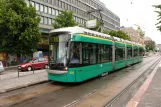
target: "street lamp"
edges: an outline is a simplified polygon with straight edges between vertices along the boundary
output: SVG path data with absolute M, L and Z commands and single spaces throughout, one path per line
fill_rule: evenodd
M 104 10 L 95 8 L 92 10 L 87 11 L 87 14 L 89 14 L 93 12 L 98 12 L 100 16 L 100 22 L 100 26 L 97 31 L 101 28 L 101 32 L 103 32 L 103 25 L 104 25 L 101 12 L 102 11 Z M 99 20 L 99 18 L 97 16 L 98 20 Z

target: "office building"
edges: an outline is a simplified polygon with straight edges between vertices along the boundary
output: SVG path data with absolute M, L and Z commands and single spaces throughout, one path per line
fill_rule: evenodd
M 59 14 L 61 10 L 65 10 L 72 11 L 74 16 L 73 17 L 76 22 L 83 26 L 84 26 L 87 20 L 92 19 L 99 19 L 100 21 L 100 15 L 98 11 L 95 11 L 89 14 L 86 14 L 90 11 L 97 10 L 101 10 L 101 13 L 104 25 L 103 24 L 103 29 L 110 30 L 119 30 L 120 26 L 120 18 L 107 8 L 106 8 L 105 4 L 104 4 L 98 0 L 25 0 L 28 6 L 30 4 L 35 7 L 37 12 L 40 16 L 41 19 L 39 24 L 41 33 L 43 38 L 44 38 L 45 42 L 39 45 L 39 50 L 46 51 L 48 51 L 47 40 L 47 36 L 50 30 L 53 29 L 52 24 L 53 22 L 54 24 L 54 18 Z

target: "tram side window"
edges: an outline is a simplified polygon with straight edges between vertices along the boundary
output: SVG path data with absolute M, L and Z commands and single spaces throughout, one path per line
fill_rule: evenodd
M 106 45 L 101 45 L 101 61 L 102 63 L 111 61 L 110 58 L 110 46 Z M 112 58 L 111 57 L 111 59 L 112 59 Z
M 125 58 L 125 54 L 124 47 L 116 47 L 115 54 L 115 58 L 116 62 L 118 60 L 123 60 Z
M 90 50 L 90 64 L 96 64 L 96 44 L 89 44 Z
M 127 48 L 127 58 L 131 58 L 132 56 L 132 48 L 128 47 Z
M 134 57 L 137 57 L 138 55 L 138 49 L 136 47 L 134 50 Z
M 90 44 L 86 43 L 82 43 L 82 54 L 83 58 L 82 56 L 83 60 L 82 59 L 83 63 L 84 64 L 90 64 L 90 47 L 88 45 Z
M 83 64 L 96 64 L 97 60 L 97 56 L 96 58 L 97 53 L 97 49 L 98 49 L 96 44 L 88 43 L 82 43 L 83 45 L 82 44 L 83 50 L 82 48 L 83 60 Z
M 80 64 L 80 43 L 75 42 L 71 45 L 74 45 L 72 46 L 71 55 L 71 59 L 70 63 L 73 64 Z
M 139 55 L 142 56 L 143 56 L 144 52 L 143 48 L 139 48 Z
M 112 46 L 109 46 L 109 61 L 112 61 Z
M 96 58 L 97 62 L 96 60 L 97 63 L 101 63 L 101 45 L 100 44 L 96 44 Z

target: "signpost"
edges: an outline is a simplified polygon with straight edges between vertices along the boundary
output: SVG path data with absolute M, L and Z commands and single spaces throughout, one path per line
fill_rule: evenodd
M 89 28 L 95 28 L 97 25 L 97 20 L 95 19 L 91 20 L 88 20 L 86 23 L 86 27 Z
M 99 22 L 100 21 L 100 28 L 101 28 L 101 32 L 103 32 L 103 25 L 105 24 L 103 22 L 102 14 L 101 14 L 102 9 L 93 9 L 93 10 L 87 11 L 87 14 L 93 13 L 92 12 L 98 12 L 100 14 L 100 20 L 99 20 L 99 18 L 97 17 Z M 93 26 L 95 24 L 95 21 L 94 21 L 95 19 L 90 22 L 87 21 L 87 23 L 90 23 L 90 25 L 92 25 Z M 97 25 L 97 20 L 96 20 L 96 25 Z M 99 27 L 98 30 L 99 30 Z M 93 24 L 93 25 L 92 24 Z

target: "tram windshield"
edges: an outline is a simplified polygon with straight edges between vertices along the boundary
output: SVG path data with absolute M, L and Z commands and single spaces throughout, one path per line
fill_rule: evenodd
M 55 34 L 51 36 L 50 41 L 50 64 L 52 64 L 52 66 L 54 69 L 61 66 L 62 67 L 66 66 L 67 64 L 67 59 L 68 53 L 67 55 L 68 47 L 68 43 L 70 39 L 69 40 L 69 35 L 67 34 Z

